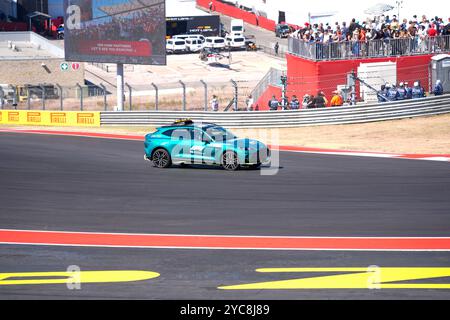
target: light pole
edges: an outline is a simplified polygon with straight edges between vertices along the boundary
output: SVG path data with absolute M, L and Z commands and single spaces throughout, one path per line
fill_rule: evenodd
M 404 0 L 396 0 L 396 2 L 398 13 L 398 20 L 400 23 L 400 8 L 402 7 L 403 1 Z

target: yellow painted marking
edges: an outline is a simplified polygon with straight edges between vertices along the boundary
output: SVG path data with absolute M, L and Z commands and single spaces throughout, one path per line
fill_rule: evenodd
M 69 272 L 37 272 L 15 273 L 0 273 L 0 285 L 15 285 L 38 284 L 64 284 L 77 282 L 78 283 L 104 283 L 125 282 L 149 280 L 160 276 L 160 274 L 155 272 L 147 271 L 123 270 L 117 271 L 91 271 Z M 59 279 L 50 279 L 50 277 L 59 277 Z M 12 278 L 21 278 L 19 279 L 10 279 Z
M 219 287 L 218 289 L 233 290 L 251 290 L 274 289 L 371 289 L 375 288 L 386 289 L 450 289 L 450 283 L 391 283 L 394 282 L 430 279 L 444 277 L 450 277 L 450 268 L 446 267 L 381 267 L 377 268 L 373 267 L 365 268 L 269 268 L 257 269 L 256 272 L 271 273 L 277 273 L 330 272 L 352 272 L 345 274 L 305 278 L 264 282 Z

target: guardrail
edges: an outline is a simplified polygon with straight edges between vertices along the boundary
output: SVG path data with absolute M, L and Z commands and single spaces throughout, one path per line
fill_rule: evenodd
M 399 102 L 342 107 L 281 111 L 247 112 L 234 112 L 230 113 L 216 112 L 189 112 L 167 111 L 129 112 L 101 112 L 100 125 L 124 125 L 159 126 L 172 123 L 176 119 L 189 118 L 195 121 L 212 122 L 222 126 L 238 128 L 277 127 L 294 127 L 320 125 L 341 124 L 358 123 L 397 119 L 439 114 L 450 113 L 450 94 L 436 97 L 430 97 L 414 100 L 408 100 Z

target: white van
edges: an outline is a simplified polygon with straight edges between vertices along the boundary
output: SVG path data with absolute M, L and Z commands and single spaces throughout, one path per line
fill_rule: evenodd
M 186 44 L 186 50 L 190 52 L 199 52 L 204 46 L 204 42 L 200 39 L 193 38 L 189 38 L 185 40 Z
M 225 48 L 225 39 L 221 37 L 206 37 L 205 40 L 204 47 L 211 48 L 216 48 L 221 49 Z
M 243 36 L 236 36 L 230 35 L 225 38 L 225 40 L 226 46 L 230 48 L 245 48 L 246 44 L 245 39 Z
M 186 50 L 186 41 L 182 39 L 167 39 L 166 42 L 166 52 L 169 53 L 185 52 Z
M 232 19 L 231 22 L 230 34 L 234 36 L 243 36 L 244 34 L 244 23 L 242 19 Z

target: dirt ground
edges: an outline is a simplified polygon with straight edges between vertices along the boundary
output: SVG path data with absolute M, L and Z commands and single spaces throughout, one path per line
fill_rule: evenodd
M 388 121 L 359 124 L 340 125 L 274 129 L 235 129 L 231 128 L 232 132 L 241 137 L 250 137 L 262 140 L 267 143 L 274 144 L 347 150 L 401 153 L 411 153 L 450 154 L 450 114 L 443 115 Z M 90 128 L 68 127 L 46 127 L 46 129 L 54 130 L 83 131 L 142 135 L 155 129 L 151 127 L 117 127 Z M 38 128 L 28 126 L 22 128 Z M 7 127 L 7 125 L 0 125 L 0 127 Z

